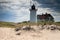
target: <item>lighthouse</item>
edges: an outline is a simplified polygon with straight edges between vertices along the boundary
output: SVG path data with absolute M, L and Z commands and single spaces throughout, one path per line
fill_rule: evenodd
M 34 4 L 33 4 L 30 9 L 30 22 L 38 23 L 37 22 L 37 13 L 36 15 L 37 10 Z

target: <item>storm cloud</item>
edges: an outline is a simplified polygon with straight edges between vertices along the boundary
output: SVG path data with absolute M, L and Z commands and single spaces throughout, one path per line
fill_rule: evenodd
M 60 12 L 60 0 L 34 0 L 32 1 L 36 1 L 40 4 L 42 4 L 38 6 L 45 8 L 50 8 L 54 10 L 55 11 Z

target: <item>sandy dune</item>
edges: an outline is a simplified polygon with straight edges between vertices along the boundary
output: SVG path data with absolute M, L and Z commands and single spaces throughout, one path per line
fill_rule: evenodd
M 4 28 L 0 27 L 0 40 L 60 40 L 60 31 L 56 30 L 53 31 L 44 29 L 45 30 L 41 30 L 31 31 L 26 31 L 22 30 L 17 32 L 13 29 L 15 28 Z M 17 33 L 20 33 L 20 35 L 17 35 Z

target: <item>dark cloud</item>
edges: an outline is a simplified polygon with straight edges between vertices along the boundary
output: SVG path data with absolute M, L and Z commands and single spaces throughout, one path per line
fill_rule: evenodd
M 34 0 L 32 1 L 36 1 L 40 4 L 43 4 L 41 5 L 39 6 L 45 8 L 50 8 L 54 10 L 55 11 L 60 12 L 60 0 Z
M 12 3 L 9 1 L 2 1 L 4 2 L 0 2 L 0 4 L 5 3 Z
M 59 4 L 60 4 L 60 0 L 34 0 L 32 1 L 36 1 L 43 4 L 56 4 L 54 3 Z

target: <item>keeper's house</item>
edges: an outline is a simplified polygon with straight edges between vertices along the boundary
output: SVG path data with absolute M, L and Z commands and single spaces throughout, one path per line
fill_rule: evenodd
M 41 15 L 37 15 L 37 21 L 48 21 L 46 22 L 50 21 L 54 22 L 54 19 L 52 15 L 47 13 Z

